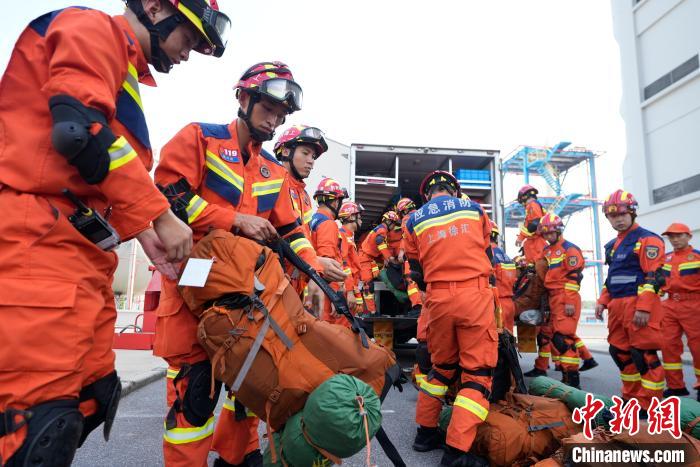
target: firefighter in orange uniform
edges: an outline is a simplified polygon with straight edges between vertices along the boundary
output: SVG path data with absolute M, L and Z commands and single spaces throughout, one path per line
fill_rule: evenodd
M 398 261 L 393 250 L 388 246 L 389 231 L 393 230 L 395 226 L 399 225 L 400 220 L 396 212 L 392 211 L 388 211 L 382 215 L 380 224 L 370 231 L 362 242 L 360 250 L 361 278 L 363 285 L 363 298 L 365 305 L 366 312 L 373 315 L 376 311 L 374 296 L 374 279 L 378 277 L 380 269 L 380 264 L 386 265 L 390 262 L 395 263 Z
M 334 261 L 342 265 L 343 261 L 341 250 L 339 228 L 335 221 L 338 217 L 339 212 L 343 199 L 347 198 L 347 192 L 336 180 L 329 178 L 323 178 L 319 184 L 313 196 L 318 205 L 317 212 L 313 214 L 310 224 L 312 243 L 317 255 Z M 328 299 L 324 299 L 322 304 L 312 303 L 312 310 L 316 313 L 320 313 L 319 317 L 327 322 L 349 326 L 348 321 L 342 316 L 336 313 Z M 344 287 L 338 282 L 332 282 L 331 287 L 337 291 Z
M 311 241 L 311 232 L 309 226 L 313 213 L 313 208 L 310 197 L 306 191 L 306 185 L 304 181 L 310 174 L 316 159 L 328 149 L 323 132 L 317 128 L 303 125 L 296 125 L 287 129 L 279 138 L 274 147 L 274 152 L 277 158 L 287 170 L 289 174 L 289 184 L 291 201 L 298 219 L 304 231 L 305 237 L 293 241 L 290 246 L 297 253 Z M 307 283 L 307 279 L 289 263 L 285 271 L 291 276 L 291 282 L 297 292 L 302 296 Z
M 606 261 L 608 272 L 603 290 L 596 306 L 596 318 L 602 319 L 604 309 L 608 308 L 609 351 L 620 372 L 622 383 L 622 398 L 627 399 L 636 397 L 645 411 L 648 407 L 652 397 L 662 398 L 664 385 L 664 371 L 657 354 L 663 342 L 661 331 L 662 309 L 658 292 L 663 284 L 664 242 L 658 235 L 639 226 L 635 221 L 638 204 L 632 194 L 621 190 L 616 190 L 603 203 L 603 212 L 611 225 L 618 233 L 617 237 L 605 245 Z
M 163 147 L 154 178 L 171 201 L 173 207 L 191 227 L 197 241 L 212 229 L 222 228 L 259 241 L 272 241 L 281 236 L 290 243 L 306 239 L 290 197 L 290 181 L 286 170 L 274 157 L 262 150 L 262 142 L 272 139 L 275 130 L 289 114 L 301 108 L 301 90 L 288 67 L 280 62 L 262 62 L 251 67 L 243 74 L 235 87 L 239 106 L 239 118 L 228 124 L 193 123 L 184 127 Z M 170 408 L 166 418 L 163 446 L 165 465 L 205 466 L 210 448 L 220 453 L 215 466 L 241 465 L 246 467 L 261 463 L 257 431 L 258 420 L 229 394 L 215 429 L 213 411 L 219 395 L 210 400 L 211 363 L 197 340 L 197 319 L 188 309 L 178 292 L 175 281 L 164 279 L 157 314 L 154 354 L 168 361 L 167 402 Z M 329 275 L 330 267 L 320 267 L 311 244 L 307 242 L 296 250 L 311 265 Z M 341 269 L 336 265 L 334 269 L 343 278 Z
M 512 298 L 514 285 L 517 278 L 517 272 L 515 264 L 499 246 L 500 229 L 496 223 L 491 220 L 491 231 L 490 240 L 493 253 L 494 271 L 496 278 L 496 286 L 502 311 L 502 315 L 504 327 L 513 333 L 515 309 L 515 305 Z
M 664 313 L 661 326 L 664 337 L 662 352 L 667 388 L 664 392 L 664 397 L 689 395 L 683 379 L 681 356 L 683 350 L 682 333 L 686 334 L 688 345 L 693 358 L 696 380 L 693 388 L 697 390 L 697 397 L 700 401 L 700 322 L 697 318 L 697 312 L 700 308 L 700 251 L 693 248 L 689 243 L 692 235 L 688 226 L 680 223 L 672 223 L 663 234 L 667 237 L 674 251 L 666 255 L 663 271 L 666 283 L 663 289 L 667 294 L 667 299 L 661 303 Z
M 446 438 L 446 448 L 440 466 L 488 466 L 488 461 L 469 452 L 479 426 L 488 415 L 491 380 L 497 360 L 497 332 L 495 320 L 495 292 L 489 284 L 489 277 L 492 273 L 490 240 L 491 226 L 488 217 L 477 203 L 459 198 L 460 187 L 456 178 L 448 172 L 434 171 L 423 180 L 419 191 L 427 202 L 412 214 L 406 225 L 407 231 L 406 252 L 414 279 L 421 286 L 426 285 L 426 299 L 424 304 L 430 315 L 427 329 L 428 345 L 432 361 L 432 369 L 421 385 L 416 410 L 416 421 L 420 425 L 412 448 L 418 451 L 427 451 L 440 447 L 440 436 L 436 427 L 446 393 L 461 372 L 461 380 Z
M 0 369 L 0 464 L 9 466 L 32 465 L 57 466 L 70 464 L 77 448 L 92 431 L 104 422 L 104 436 L 108 438 L 122 387 L 114 367 L 113 339 L 116 313 L 111 285 L 118 258 L 113 249 L 122 241 L 137 238 L 152 261 L 164 273 L 174 275 L 174 264 L 188 255 L 192 244 L 191 231 L 171 213 L 167 200 L 154 185 L 148 172 L 152 164 L 151 147 L 139 92 L 139 83 L 154 85 L 148 64 L 167 74 L 172 65 L 186 59 L 192 49 L 220 57 L 227 41 L 219 33 L 227 17 L 202 1 L 129 0 L 124 15 L 111 17 L 99 11 L 73 7 L 48 13 L 33 20 L 17 40 L 0 86 L 0 206 L 4 212 L 0 220 Z M 75 202 L 63 194 L 64 188 L 73 193 Z M 85 205 L 77 210 L 77 201 Z
M 407 315 L 409 317 L 417 317 L 421 320 L 420 316 L 422 308 L 422 298 L 421 293 L 416 284 L 410 278 L 410 267 L 405 257 L 405 241 L 406 231 L 405 227 L 411 214 L 415 211 L 416 207 L 415 203 L 409 198 L 401 198 L 396 205 L 396 210 L 401 220 L 402 241 L 400 245 L 398 258 L 404 265 L 405 278 L 407 283 L 407 292 L 412 308 Z M 422 334 L 421 329 L 425 331 L 424 327 L 419 322 L 418 329 L 418 334 Z M 416 336 L 419 341 L 421 341 L 420 337 Z
M 525 219 L 518 236 L 516 240 L 516 247 L 523 247 L 523 253 L 526 259 L 529 263 L 533 263 L 543 258 L 543 252 L 547 243 L 537 231 L 538 224 L 545 212 L 542 206 L 537 199 L 538 190 L 531 185 L 524 185 L 518 192 L 518 202 L 525 207 Z
M 339 230 L 341 237 L 341 252 L 344 262 L 344 272 L 349 275 L 346 281 L 346 293 L 348 303 L 352 309 L 354 304 L 354 309 L 356 313 L 360 313 L 363 308 L 363 301 L 361 293 L 359 289 L 360 277 L 360 262 L 354 237 L 362 224 L 361 216 L 362 206 L 350 200 L 344 202 L 339 211 L 338 218 L 341 222 L 341 226 Z M 352 281 L 348 283 L 348 278 Z

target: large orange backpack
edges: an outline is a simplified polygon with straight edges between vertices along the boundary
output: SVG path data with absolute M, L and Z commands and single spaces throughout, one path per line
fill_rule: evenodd
M 214 262 L 204 287 L 181 287 L 181 293 L 190 310 L 200 318 L 198 339 L 212 361 L 212 376 L 232 389 L 238 401 L 267 421 L 271 429 L 278 430 L 290 416 L 302 409 L 309 394 L 324 381 L 338 373 L 350 374 L 366 382 L 380 395 L 394 382 L 388 375 L 397 369 L 393 352 L 371 342 L 365 349 L 357 335 L 347 328 L 321 321 L 305 311 L 298 295 L 283 272 L 278 256 L 269 248 L 222 230 L 215 230 L 201 240 L 193 249 L 191 258 L 214 258 Z

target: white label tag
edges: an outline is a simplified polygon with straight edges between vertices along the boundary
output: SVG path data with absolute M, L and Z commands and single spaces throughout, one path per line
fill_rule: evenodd
M 187 263 L 179 281 L 178 285 L 183 286 L 204 287 L 214 261 L 213 259 L 208 259 L 190 258 Z

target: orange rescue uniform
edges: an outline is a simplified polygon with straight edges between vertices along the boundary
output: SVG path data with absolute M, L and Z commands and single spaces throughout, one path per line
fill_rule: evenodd
M 82 389 L 105 377 L 116 378 L 112 346 L 116 314 L 112 285 L 117 253 L 103 251 L 77 231 L 67 219 L 76 209 L 60 192 L 70 188 L 87 206 L 104 215 L 125 241 L 150 227 L 150 223 L 169 208 L 167 201 L 154 185 L 148 172 L 152 164 L 151 147 L 137 84 L 155 84 L 133 30 L 123 16 L 111 17 L 97 10 L 68 8 L 38 17 L 24 30 L 16 43 L 0 85 L 0 239 L 0 343 L 0 413 L 10 408 L 22 410 L 52 400 L 77 400 Z M 66 94 L 103 113 L 117 139 L 110 148 L 109 172 L 104 181 L 89 186 L 63 156 L 54 150 L 51 142 L 52 120 L 47 101 L 51 96 Z M 27 425 L 0 437 L 0 459 L 8 460 L 24 441 Z M 81 403 L 83 415 L 91 415 L 97 407 L 93 399 Z
M 694 385 L 694 389 L 700 389 L 700 321 L 697 314 L 700 309 L 700 250 L 693 249 L 690 245 L 684 249 L 667 254 L 663 268 L 663 274 L 667 280 L 663 289 L 667 294 L 667 299 L 661 303 L 664 311 L 661 327 L 664 337 L 662 349 L 663 361 L 663 366 L 668 387 L 672 389 L 680 389 L 685 388 L 682 370 L 681 356 L 683 349 L 682 334 L 686 333 L 688 345 L 693 358 L 696 381 Z
M 542 206 L 537 199 L 530 198 L 526 201 L 525 210 L 525 219 L 523 224 L 520 228 L 518 239 L 523 242 L 523 252 L 528 263 L 534 263 L 538 260 L 543 258 L 544 253 L 544 249 L 547 245 L 546 241 L 537 231 L 536 223 L 544 216 L 545 212 Z
M 410 268 L 408 261 L 404 261 L 404 275 L 407 285 L 407 293 L 412 307 L 422 306 L 422 298 L 421 293 L 417 285 L 410 277 Z M 416 210 L 414 210 L 403 216 L 401 225 L 402 237 L 399 250 L 406 251 L 405 239 L 407 235 L 406 225 L 410 216 Z M 422 314 L 418 317 L 417 339 L 421 340 L 420 336 L 425 334 L 425 327 L 427 324 L 427 318 Z
M 503 250 L 494 243 L 491 243 L 493 253 L 494 271 L 496 279 L 496 286 L 502 311 L 502 316 L 504 327 L 513 333 L 514 323 L 515 305 L 512 298 L 514 294 L 514 286 L 517 279 L 517 271 L 515 263 L 507 256 Z
M 374 291 L 373 280 L 379 275 L 380 267 L 385 260 L 389 260 L 392 256 L 392 252 L 387 242 L 388 236 L 388 230 L 385 224 L 381 223 L 370 231 L 362 242 L 359 255 L 361 268 L 360 275 L 363 285 L 363 298 L 367 312 L 372 313 L 376 313 L 376 307 L 374 299 Z
M 488 413 L 492 374 L 497 362 L 497 333 L 494 314 L 494 291 L 488 283 L 492 270 L 489 256 L 491 227 L 488 217 L 477 203 L 448 196 L 437 196 L 413 213 L 407 223 L 406 254 L 410 260 L 418 260 L 427 285 L 425 307 L 429 313 L 427 331 L 428 349 L 431 355 L 433 368 L 429 376 L 421 383 L 416 410 L 416 422 L 423 427 L 436 427 L 447 388 L 457 379 L 457 369 L 461 368 L 461 383 L 454 404 L 453 414 L 447 432 L 447 445 L 468 452 L 476 434 L 477 426 L 484 421 Z
M 243 149 L 238 142 L 237 119 L 228 125 L 192 123 L 180 130 L 162 149 L 160 162 L 155 173 L 155 182 L 165 187 L 185 179 L 188 190 L 187 218 L 197 242 L 212 229 L 232 230 L 235 217 L 239 213 L 266 218 L 284 235 L 295 251 L 314 267 L 319 268 L 314 251 L 297 219 L 290 193 L 290 177 L 276 159 L 263 151 L 260 144 L 253 142 Z M 241 463 L 246 454 L 258 448 L 257 418 L 238 415 L 242 420 L 237 422 L 233 403 L 225 404 L 215 430 L 213 414 L 203 425 L 193 426 L 182 411 L 176 411 L 176 426 L 165 429 L 163 446 L 166 465 L 206 466 L 209 448 L 218 452 L 223 459 L 232 464 Z M 168 362 L 172 376 L 185 366 L 208 360 L 207 354 L 198 343 L 197 336 L 198 319 L 188 309 L 178 291 L 176 282 L 163 278 L 161 297 L 157 313 L 154 353 Z M 167 402 L 170 407 L 185 394 L 188 378 L 182 378 L 175 384 L 167 384 Z M 233 439 L 237 440 L 239 451 L 231 448 Z
M 303 180 L 299 180 L 290 174 L 288 178 L 289 180 L 289 192 L 293 208 L 298 220 L 302 227 L 305 236 L 304 240 L 300 238 L 291 242 L 291 246 L 294 251 L 298 253 L 311 242 L 311 231 L 309 226 L 313 213 L 313 207 L 311 199 L 305 189 L 306 185 Z M 302 297 L 309 279 L 301 273 L 293 266 L 287 262 L 285 271 L 290 277 L 290 281 L 292 285 L 299 294 Z
M 355 310 L 362 310 L 363 303 L 362 296 L 359 290 L 360 276 L 360 262 L 354 238 L 354 233 L 348 230 L 344 227 L 340 227 L 339 231 L 341 239 L 341 255 L 343 258 L 343 265 L 344 271 L 348 276 L 345 283 L 346 292 L 352 291 L 355 299 L 354 303 L 349 304 L 352 310 L 354 304 Z

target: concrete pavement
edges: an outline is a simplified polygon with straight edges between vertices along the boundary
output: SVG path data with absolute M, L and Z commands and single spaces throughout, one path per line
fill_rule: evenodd
M 162 359 L 153 355 L 151 350 L 129 350 L 115 349 L 116 359 L 115 366 L 118 374 L 122 382 L 122 398 L 137 389 L 161 378 L 165 375 L 167 367 L 166 362 Z

